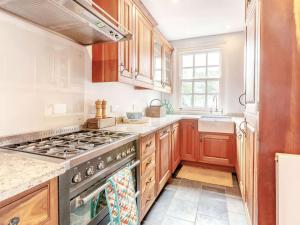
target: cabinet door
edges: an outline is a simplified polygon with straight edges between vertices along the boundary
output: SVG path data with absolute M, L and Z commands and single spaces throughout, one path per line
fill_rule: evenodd
M 50 181 L 40 185 L 30 190 L 20 194 L 14 197 L 12 197 L 12 201 L 6 200 L 0 204 L 0 224 L 3 225 L 13 224 L 32 225 L 58 225 L 58 202 L 57 183 L 57 179 L 55 178 Z M 19 220 L 19 223 L 15 222 Z
M 179 164 L 181 160 L 180 151 L 180 135 L 179 124 L 177 123 L 172 126 L 172 163 L 171 161 L 172 168 L 172 172 L 173 174 L 175 170 Z
M 169 127 L 157 133 L 157 168 L 157 195 L 161 191 L 164 186 L 169 178 L 171 174 L 171 131 Z
M 182 160 L 191 161 L 196 161 L 196 144 L 198 132 L 197 129 L 197 120 L 184 120 L 180 122 L 181 128 L 181 154 Z
M 125 41 L 119 42 L 119 52 L 120 56 L 119 60 L 120 66 L 120 80 L 122 79 L 126 80 L 126 78 L 131 80 L 132 78 L 132 73 L 133 51 L 133 42 L 134 41 L 130 40 L 129 41 Z M 119 15 L 121 25 L 132 33 L 133 31 L 133 4 L 131 0 L 119 0 L 120 16 Z
M 163 51 L 162 44 L 161 40 L 158 35 L 156 35 L 154 36 L 153 53 L 153 78 L 155 87 L 157 87 L 162 88 L 163 76 Z
M 228 166 L 234 166 L 234 152 L 233 139 L 233 135 L 221 134 L 211 134 L 201 133 L 200 136 L 200 161 L 208 163 L 213 164 Z
M 247 208 L 248 213 L 250 217 L 251 221 L 253 221 L 254 197 L 255 199 L 254 190 L 254 162 L 255 142 L 256 142 L 255 138 L 256 132 L 254 128 L 248 123 L 247 122 L 246 129 L 245 150 L 245 200 Z
M 172 59 L 172 51 L 169 47 L 165 46 L 164 49 L 164 85 L 166 89 L 170 89 L 167 91 L 171 91 L 172 73 L 172 63 L 171 65 Z
M 153 83 L 152 76 L 152 26 L 151 24 L 137 8 L 135 11 L 135 38 L 136 46 L 135 53 L 136 51 L 135 58 L 135 76 L 136 80 L 146 83 Z
M 245 94 L 246 111 L 251 112 L 255 112 L 257 107 L 258 97 L 258 88 L 257 65 L 257 28 L 256 30 L 257 24 L 257 17 L 256 19 L 257 11 L 256 4 L 253 3 L 247 10 L 246 29 L 246 46 L 245 79 Z

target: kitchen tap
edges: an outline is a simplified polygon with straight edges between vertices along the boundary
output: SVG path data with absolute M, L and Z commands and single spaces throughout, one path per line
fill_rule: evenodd
M 212 106 L 210 112 L 211 114 L 221 112 L 219 113 L 223 114 L 223 109 L 219 110 L 218 107 L 218 95 L 215 95 L 213 98 L 213 102 L 215 102 L 215 109 L 213 110 Z

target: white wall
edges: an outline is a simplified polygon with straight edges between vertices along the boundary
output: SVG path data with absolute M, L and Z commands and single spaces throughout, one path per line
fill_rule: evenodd
M 185 50 L 204 49 L 218 48 L 221 49 L 222 55 L 222 62 L 223 70 L 222 68 L 221 89 L 221 106 L 225 113 L 242 113 L 242 108 L 239 104 L 238 99 L 239 95 L 243 92 L 244 80 L 243 82 L 244 59 L 244 34 L 245 33 L 241 32 L 227 34 L 182 40 L 171 42 L 174 47 L 174 52 L 173 59 L 174 57 L 173 72 L 174 77 L 173 82 L 173 86 L 176 87 L 172 95 L 164 95 L 164 98 L 168 99 L 173 105 L 176 111 L 178 108 L 178 80 L 179 76 L 178 69 L 178 53 Z
M 116 83 L 96 84 L 91 84 L 91 60 L 89 50 L 75 43 L 0 11 L 0 131 L 0 136 L 12 135 L 15 134 L 83 123 L 85 116 L 84 112 L 88 112 L 88 116 L 93 116 L 94 101 L 98 98 L 104 98 L 108 100 L 108 104 L 119 106 L 117 110 L 116 114 L 121 114 L 126 111 L 131 109 L 131 105 L 135 104 L 137 109 L 144 109 L 147 103 L 150 99 L 160 97 L 159 93 L 152 91 L 136 90 L 132 87 L 128 85 Z

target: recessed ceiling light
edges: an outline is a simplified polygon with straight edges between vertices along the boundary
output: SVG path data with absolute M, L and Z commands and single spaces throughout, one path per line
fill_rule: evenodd
M 231 25 L 226 25 L 226 28 L 229 29 L 231 28 Z

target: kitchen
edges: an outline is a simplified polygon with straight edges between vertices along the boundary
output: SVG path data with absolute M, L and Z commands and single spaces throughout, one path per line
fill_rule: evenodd
M 122 171 L 130 171 L 127 193 L 136 224 L 153 225 L 210 225 L 276 225 L 300 224 L 296 203 L 300 201 L 298 174 L 300 137 L 299 104 L 300 67 L 299 58 L 300 3 L 296 0 L 278 0 L 274 1 L 254 0 L 221 1 L 175 0 L 154 1 L 146 0 L 25 0 L 0 0 L 0 38 L 1 42 L 0 69 L 0 225 L 32 225 L 40 224 L 63 225 L 78 224 L 87 225 L 127 224 L 112 221 L 112 213 L 108 199 L 112 179 Z

